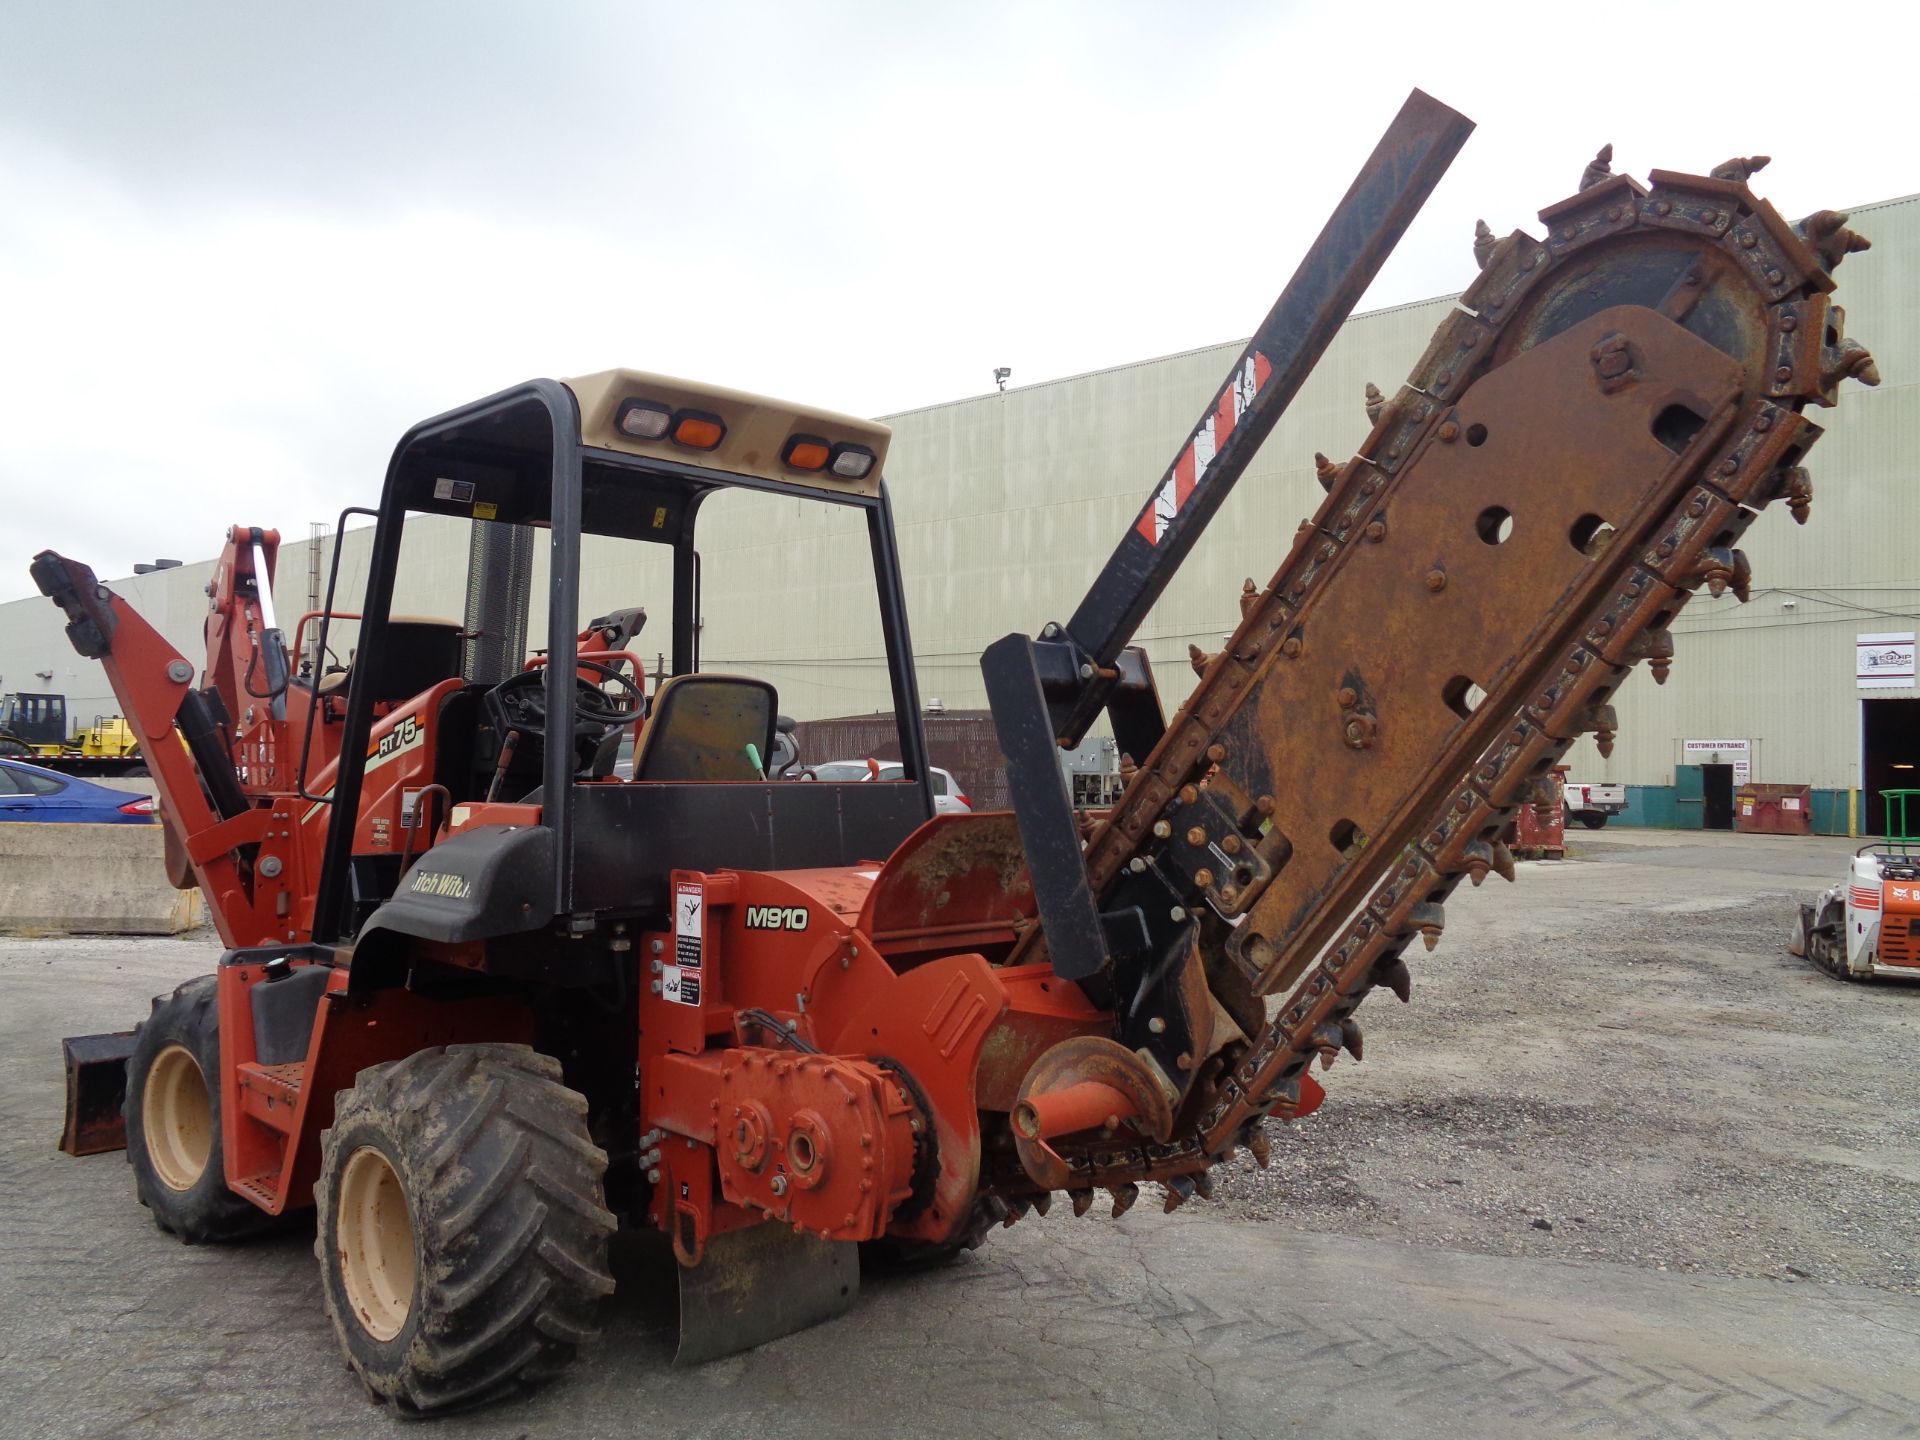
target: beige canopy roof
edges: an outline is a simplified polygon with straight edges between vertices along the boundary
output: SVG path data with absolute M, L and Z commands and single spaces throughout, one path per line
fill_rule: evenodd
M 580 406 L 583 442 L 591 446 L 784 481 L 830 492 L 866 496 L 877 494 L 892 431 L 877 422 L 730 389 L 628 369 L 616 369 L 565 380 Z M 640 440 L 617 429 L 616 419 L 623 402 L 630 399 L 658 402 L 674 410 L 689 409 L 720 416 L 727 429 L 718 447 L 710 451 L 691 450 L 667 440 Z M 853 443 L 872 450 L 877 460 L 866 476 L 854 481 L 827 473 L 798 471 L 781 463 L 788 440 L 797 435 L 819 437 L 830 444 Z

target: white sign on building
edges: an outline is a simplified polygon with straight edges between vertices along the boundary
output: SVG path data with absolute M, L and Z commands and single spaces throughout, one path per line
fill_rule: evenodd
M 1916 678 L 1914 632 L 1885 632 L 1856 635 L 1856 682 L 1859 689 L 1912 687 Z
M 1750 777 L 1750 741 L 1745 739 L 1685 739 L 1683 743 L 1683 763 L 1691 765 L 1714 764 L 1730 764 L 1733 768 L 1733 782 L 1736 787 L 1746 784 Z

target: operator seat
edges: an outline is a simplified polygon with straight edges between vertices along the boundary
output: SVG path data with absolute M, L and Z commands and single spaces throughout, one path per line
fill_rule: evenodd
M 439 682 L 461 673 L 465 632 L 460 622 L 435 617 L 396 615 L 389 618 L 384 645 L 378 656 L 356 655 L 351 666 L 321 675 L 315 688 L 322 697 L 345 693 L 354 672 L 367 672 L 372 682 L 374 704 L 393 703 L 408 699 Z
M 647 721 L 639 733 L 633 760 L 632 782 L 763 781 L 772 752 L 777 714 L 777 693 L 770 683 L 753 678 L 711 673 L 695 673 L 668 678 L 655 692 Z

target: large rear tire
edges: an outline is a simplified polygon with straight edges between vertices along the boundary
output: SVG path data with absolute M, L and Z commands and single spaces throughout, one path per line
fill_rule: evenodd
M 274 1218 L 231 1190 L 226 1183 L 221 1135 L 220 1053 L 215 976 L 204 976 L 184 983 L 169 996 L 155 998 L 149 1018 L 138 1029 L 127 1068 L 126 1151 L 140 1202 L 151 1210 L 158 1225 L 187 1243 L 218 1242 L 253 1234 L 274 1224 Z
M 374 1398 L 415 1416 L 483 1404 L 555 1374 L 597 1335 L 597 1305 L 615 1286 L 607 1265 L 607 1243 L 616 1221 L 604 1204 L 605 1154 L 589 1139 L 585 1097 L 562 1085 L 559 1062 L 521 1045 L 485 1044 L 431 1049 L 361 1072 L 352 1090 L 339 1094 L 332 1128 L 323 1133 L 316 1244 L 326 1308 L 350 1365 Z
M 1577 813 L 1582 824 L 1587 828 L 1593 830 L 1600 830 L 1607 824 L 1608 816 L 1605 812 L 1593 811 L 1582 811 Z

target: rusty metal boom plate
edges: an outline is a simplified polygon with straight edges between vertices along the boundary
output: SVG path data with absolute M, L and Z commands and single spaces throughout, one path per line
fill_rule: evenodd
M 1329 494 L 1267 587 L 1242 596 L 1242 621 L 1220 654 L 1195 659 L 1203 679 L 1086 846 L 1087 877 L 1101 896 L 1150 876 L 1202 916 L 1189 956 L 1221 1003 L 1247 1019 L 1253 995 L 1289 992 L 1268 1024 L 1212 1054 L 1179 1055 L 1180 1118 L 1168 1143 L 1090 1145 L 1068 1157 L 1072 1187 L 1181 1176 L 1256 1138 L 1259 1118 L 1299 1110 L 1309 1062 L 1361 1046 L 1351 1013 L 1375 985 L 1408 991 L 1403 951 L 1414 937 L 1436 942 L 1452 887 L 1513 869 L 1499 834 L 1554 762 L 1582 732 L 1611 745 L 1613 692 L 1641 659 L 1664 678 L 1673 618 L 1700 585 L 1745 597 L 1751 574 L 1735 544 L 1763 506 L 1781 498 L 1804 520 L 1812 489 L 1800 462 L 1820 433 L 1801 407 L 1833 403 L 1839 380 L 1879 378 L 1829 299 L 1832 266 L 1866 244 L 1829 211 L 1791 227 L 1743 184 L 1753 161 L 1732 161 L 1714 178 L 1655 172 L 1651 189 L 1600 168 L 1579 195 L 1544 210 L 1545 242 L 1518 233 L 1475 249 L 1483 267 L 1396 396 L 1379 401 L 1372 434 L 1344 467 L 1321 466 Z

